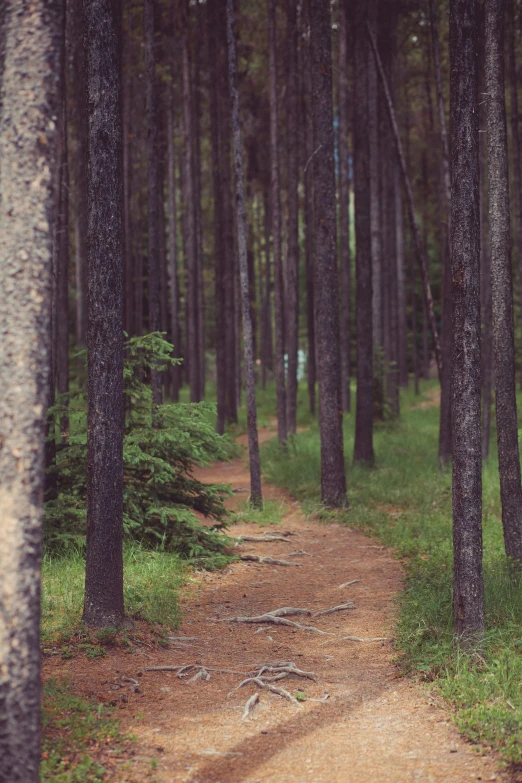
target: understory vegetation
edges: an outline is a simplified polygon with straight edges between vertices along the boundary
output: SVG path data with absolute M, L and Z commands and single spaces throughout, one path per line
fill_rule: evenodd
M 400 599 L 400 611 L 396 639 L 399 663 L 404 672 L 415 673 L 454 706 L 457 725 L 472 741 L 497 749 L 507 763 L 522 763 L 522 593 L 519 582 L 511 575 L 504 553 L 496 456 L 491 456 L 483 471 L 483 521 L 486 636 L 482 650 L 470 656 L 461 654 L 453 645 L 452 606 L 452 552 L 451 471 L 439 472 L 437 458 L 439 407 L 433 402 L 437 384 L 426 383 L 421 398 L 403 392 L 401 419 L 377 425 L 374 437 L 377 467 L 370 469 L 348 465 L 348 509 L 329 513 L 320 505 L 320 441 L 317 426 L 296 435 L 285 454 L 274 440 L 263 446 L 263 469 L 267 480 L 286 489 L 303 504 L 303 511 L 324 522 L 334 519 L 365 532 L 394 549 L 398 557 L 404 558 L 408 577 Z M 345 454 L 353 453 L 354 413 L 345 417 Z

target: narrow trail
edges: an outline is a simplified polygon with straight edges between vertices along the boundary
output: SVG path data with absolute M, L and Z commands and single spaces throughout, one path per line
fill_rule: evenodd
M 507 780 L 491 756 L 480 757 L 459 735 L 446 712 L 423 688 L 398 675 L 393 661 L 394 598 L 402 585 L 403 569 L 384 547 L 345 526 L 316 524 L 303 517 L 298 506 L 281 490 L 264 484 L 265 498 L 286 500 L 288 511 L 280 526 L 234 525 L 232 535 L 282 535 L 286 541 L 241 544 L 239 553 L 269 556 L 301 564 L 293 567 L 246 562 L 233 563 L 224 573 L 196 575 L 183 600 L 185 619 L 175 636 L 196 637 L 172 644 L 172 649 L 136 654 L 114 653 L 87 668 L 72 661 L 62 664 L 80 692 L 104 694 L 118 676 L 136 677 L 142 667 L 191 664 L 209 666 L 210 680 L 181 678 L 173 671 L 151 671 L 141 674 L 139 693 L 131 693 L 119 713 L 123 729 L 137 735 L 137 752 L 130 769 L 137 780 L 185 783 L 358 783 L 426 781 L 433 783 L 467 783 L 471 780 Z M 292 676 L 275 683 L 295 695 L 300 688 L 307 698 L 328 699 L 294 704 L 251 683 L 233 692 L 249 671 L 263 664 L 285 661 L 317 676 L 317 682 Z M 315 612 L 353 601 L 356 608 L 318 616 L 294 616 L 289 619 L 322 630 L 322 634 L 293 627 L 222 622 L 233 616 L 253 616 L 283 607 L 300 607 Z M 232 506 L 248 492 L 249 474 L 243 456 L 228 464 L 219 463 L 197 472 L 205 481 L 230 483 L 235 491 Z M 257 691 L 261 700 L 250 716 L 242 720 L 245 703 Z M 387 641 L 352 641 L 347 636 L 369 639 L 386 636 Z M 157 758 L 157 767 L 150 772 L 150 757 Z M 216 672 L 212 669 L 229 669 L 237 673 Z M 264 429 L 263 441 L 274 434 Z

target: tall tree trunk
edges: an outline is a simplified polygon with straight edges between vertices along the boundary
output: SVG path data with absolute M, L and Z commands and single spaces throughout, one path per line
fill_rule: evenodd
M 304 55 L 304 89 L 305 99 L 304 103 L 305 131 L 303 139 L 305 151 L 304 180 L 304 207 L 305 243 L 306 299 L 307 331 L 308 357 L 307 355 L 307 380 L 310 412 L 313 417 L 316 413 L 316 383 L 317 379 L 316 364 L 315 319 L 314 292 L 314 226 L 313 203 L 313 159 L 314 147 L 312 113 L 311 58 L 309 44 L 303 45 Z M 305 4 L 305 11 L 307 14 L 308 4 Z
M 482 534 L 481 530 L 482 502 L 480 415 L 481 388 L 480 373 L 480 261 L 478 80 L 477 75 L 477 50 L 478 28 L 476 3 L 472 0 L 450 0 L 450 74 L 451 182 L 452 186 L 451 217 L 452 232 L 451 241 L 453 314 L 452 420 L 453 424 L 453 513 L 454 585 L 453 606 L 454 632 L 456 639 L 466 645 L 475 643 L 484 632 L 484 601 L 482 571 Z
M 174 355 L 179 358 L 181 354 L 181 341 L 179 317 L 179 296 L 177 214 L 176 183 L 175 138 L 175 116 L 174 83 L 175 74 L 174 59 L 174 41 L 171 39 L 169 56 L 170 82 L 168 86 L 167 127 L 168 183 L 168 211 L 169 253 L 168 257 L 169 277 L 170 320 L 170 334 L 174 349 Z M 179 402 L 179 392 L 181 385 L 180 369 L 179 365 L 175 365 L 171 372 L 171 395 L 174 402 Z
M 491 254 L 489 236 L 487 167 L 487 141 L 486 134 L 481 134 L 480 145 L 481 169 L 481 315 L 482 325 L 481 360 L 482 394 L 482 456 L 485 461 L 489 457 L 491 422 L 493 368 L 492 298 L 491 273 Z
M 507 138 L 504 89 L 504 0 L 485 0 L 485 73 L 487 101 L 489 209 L 491 245 L 491 264 L 495 398 L 502 518 L 506 555 L 522 564 L 522 491 L 518 437 L 516 396 L 511 249 Z
M 522 168 L 519 129 L 519 108 L 515 40 L 515 17 L 514 0 L 506 0 L 508 39 L 508 56 L 511 110 L 510 110 L 512 154 L 513 180 L 515 199 L 515 231 L 516 267 L 518 272 L 520 305 L 522 318 Z
M 341 0 L 339 7 L 338 89 L 339 121 L 339 230 L 340 252 L 341 306 L 341 360 L 342 382 L 342 401 L 343 411 L 349 412 L 351 407 L 350 375 L 351 371 L 350 353 L 351 337 L 351 277 L 349 203 L 349 156 L 348 143 L 349 121 L 348 90 L 348 28 L 346 0 Z
M 0 282 L 3 295 L 0 302 L 0 327 L 2 335 L 0 419 L 1 423 L 0 486 L 0 779 L 12 783 L 35 783 L 39 782 L 40 732 L 40 580 L 44 467 L 44 431 L 49 383 L 49 351 L 52 233 L 57 146 L 56 119 L 59 109 L 64 4 L 60 0 L 25 2 L 11 0 L 3 3 L 0 30 L 0 81 L 2 88 L 0 123 L 0 172 L 2 197 L 0 203 Z
M 261 474 L 257 425 L 255 381 L 255 363 L 250 305 L 247 248 L 247 233 L 244 188 L 241 133 L 239 111 L 239 100 L 237 84 L 237 64 L 234 25 L 234 0 L 227 0 L 227 32 L 229 75 L 229 86 L 231 102 L 231 119 L 233 146 L 236 199 L 236 213 L 242 312 L 247 410 L 248 436 L 251 488 L 250 501 L 254 507 L 262 508 Z
M 357 351 L 357 386 L 354 461 L 372 465 L 374 461 L 373 440 L 373 344 L 372 321 L 372 261 L 370 191 L 368 185 L 370 174 L 370 150 L 368 134 L 369 121 L 368 112 L 368 77 L 369 47 L 366 33 L 367 7 L 365 0 L 356 0 L 355 9 L 354 82 L 354 181 L 356 250 L 356 329 Z
M 132 59 L 131 52 L 132 29 L 131 24 L 131 14 L 127 11 L 127 30 L 124 25 L 124 7 L 121 3 L 123 47 L 122 58 L 122 83 L 123 95 L 122 99 L 123 155 L 124 201 L 123 219 L 124 223 L 124 251 L 125 295 L 124 303 L 125 311 L 125 330 L 130 335 L 134 334 L 133 311 L 133 276 L 134 270 L 133 265 L 131 231 L 131 195 L 132 191 L 131 176 L 131 122 L 132 100 L 132 83 L 130 73 Z
M 205 398 L 205 378 L 206 372 L 204 326 L 204 294 L 202 214 L 201 155 L 201 55 L 200 50 L 202 46 L 201 23 L 201 4 L 197 2 L 195 6 L 194 43 L 194 91 L 193 110 L 194 120 L 193 124 L 194 166 L 194 200 L 196 243 L 196 293 L 197 321 L 196 325 L 197 339 L 197 353 L 199 360 L 198 382 L 199 384 L 198 395 L 199 401 Z
M 371 27 L 367 24 L 367 29 L 381 82 L 386 98 L 386 104 L 397 150 L 406 197 L 409 217 L 422 277 L 424 299 L 434 346 L 435 358 L 440 378 L 442 370 L 442 364 L 439 338 L 434 310 L 433 299 L 428 274 L 428 265 L 426 255 L 422 243 L 421 234 L 416 215 L 413 198 L 413 193 L 406 165 L 392 101 L 385 74 Z
M 331 23 L 329 2 L 313 2 L 310 8 L 310 34 L 312 69 L 312 111 L 316 154 L 314 160 L 314 211 L 316 244 L 315 265 L 315 292 L 318 368 L 320 402 L 319 421 L 321 444 L 321 496 L 324 504 L 338 508 L 346 503 L 346 484 L 343 443 L 341 385 L 341 370 L 336 233 L 336 206 L 332 86 Z
M 198 402 L 200 398 L 200 377 L 201 363 L 199 353 L 198 324 L 198 252 L 197 227 L 195 153 L 193 118 L 193 111 L 189 43 L 189 28 L 188 7 L 185 11 L 186 17 L 182 48 L 183 74 L 183 107 L 185 140 L 184 163 L 184 199 L 186 226 L 186 250 L 187 290 L 186 298 L 187 308 L 187 350 L 189 358 L 190 397 L 192 402 Z
M 159 210 L 160 202 L 158 184 L 158 140 L 157 117 L 157 98 L 154 37 L 155 31 L 156 0 L 144 0 L 145 65 L 146 91 L 147 142 L 148 192 L 148 286 L 149 332 L 157 332 L 161 330 L 160 276 L 159 244 Z M 154 404 L 162 404 L 162 380 L 160 371 L 152 369 L 151 380 Z
M 298 306 L 299 282 L 298 275 L 299 253 L 298 228 L 298 141 L 297 132 L 298 110 L 298 37 L 297 22 L 298 0 L 286 0 L 288 32 L 287 37 L 287 73 L 286 96 L 287 122 L 287 176 L 288 198 L 288 227 L 286 281 L 286 332 L 288 363 L 287 392 L 287 430 L 289 434 L 295 434 L 296 428 L 298 353 Z
M 87 328 L 87 233 L 88 229 L 87 182 L 87 101 L 85 83 L 86 68 L 83 41 L 84 33 L 83 0 L 67 0 L 67 37 L 70 43 L 70 49 L 68 55 L 68 80 L 71 87 L 70 97 L 71 105 L 71 146 L 73 211 L 74 217 L 76 285 L 76 342 L 81 345 L 85 344 Z
M 88 290 L 89 311 L 88 350 L 87 536 L 86 549 L 86 571 L 83 619 L 87 625 L 96 627 L 121 626 L 124 620 L 122 543 L 123 535 L 123 444 L 124 422 L 123 367 L 123 171 L 121 111 L 121 17 L 111 0 L 83 0 L 86 25 L 87 71 L 89 105 L 88 224 L 89 233 Z
M 408 332 L 407 315 L 405 253 L 403 206 L 400 184 L 400 172 L 397 164 L 394 168 L 395 225 L 397 272 L 397 296 L 398 318 L 398 358 L 399 382 L 402 387 L 408 388 Z
M 374 364 L 373 368 L 374 388 L 374 415 L 381 420 L 384 415 L 384 342 L 383 315 L 383 263 L 382 240 L 381 189 L 381 175 L 379 136 L 379 110 L 377 72 L 374 58 L 368 48 L 368 124 L 367 131 L 369 138 L 370 157 L 369 174 L 371 239 L 372 287 L 372 319 Z M 377 21 L 377 0 L 368 0 L 368 23 L 376 35 Z
M 66 73 L 64 68 L 62 79 L 63 90 L 61 113 L 61 141 L 62 145 L 60 166 L 59 211 L 57 218 L 58 230 L 58 262 L 56 288 L 57 322 L 56 345 L 56 387 L 59 394 L 66 395 L 69 389 L 69 219 L 68 136 L 66 90 Z M 67 435 L 69 428 L 68 416 L 61 416 L 60 427 L 62 436 Z M 67 403 L 66 398 L 63 402 Z
M 281 244 L 281 216 L 280 193 L 279 156 L 278 123 L 277 88 L 276 46 L 276 0 L 268 0 L 269 4 L 268 12 L 269 28 L 269 66 L 270 130 L 271 178 L 271 207 L 274 267 L 275 331 L 275 343 L 278 437 L 280 443 L 284 444 L 287 440 L 286 390 L 284 352 L 285 345 L 284 324 L 284 291 Z

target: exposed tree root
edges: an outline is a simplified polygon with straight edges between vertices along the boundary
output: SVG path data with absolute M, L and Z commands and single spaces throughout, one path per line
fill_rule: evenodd
M 313 617 L 322 616 L 330 614 L 339 611 L 347 610 L 352 609 L 357 609 L 356 605 L 353 602 L 349 601 L 345 603 L 325 610 L 314 613 Z
M 168 665 L 162 666 L 145 667 L 137 673 L 139 675 L 144 672 L 164 671 L 177 672 L 177 676 L 181 679 L 188 676 L 192 670 L 196 670 L 196 673 L 202 671 L 207 674 L 210 672 L 245 675 L 245 671 L 218 668 L 207 666 L 203 666 L 199 664 L 187 664 L 189 665 L 171 666 Z M 200 675 L 194 679 L 209 679 L 211 676 Z
M 200 679 L 206 681 L 210 680 L 211 676 L 205 667 L 201 667 L 187 682 L 192 683 L 196 682 Z
M 315 702 L 322 703 L 326 702 L 329 699 L 330 695 L 327 691 L 322 698 L 307 698 L 306 701 L 310 701 Z
M 299 556 L 312 556 L 307 552 L 303 550 L 295 550 L 295 551 L 288 553 L 288 557 Z
M 349 581 L 340 585 L 339 584 L 339 589 L 341 589 L 356 583 L 360 582 L 362 580 L 356 579 Z
M 327 632 L 321 630 L 313 626 L 307 626 L 288 620 L 283 617 L 279 617 L 272 614 L 267 613 L 265 614 L 253 617 L 240 617 L 226 618 L 217 622 L 260 623 L 269 623 L 277 625 L 286 625 L 297 629 L 309 631 L 323 635 L 332 635 Z
M 267 612 L 266 614 L 277 617 L 280 617 L 296 615 L 306 615 L 311 616 L 313 611 L 303 608 L 284 607 Z
M 386 637 L 363 638 L 353 636 L 347 636 L 340 639 L 342 640 L 346 640 L 358 642 L 372 642 L 387 641 L 390 640 Z
M 268 542 L 281 541 L 288 544 L 289 542 L 287 537 L 274 535 L 268 535 L 260 537 L 256 536 L 246 535 L 238 536 L 238 541 L 242 542 L 246 542 L 259 543 Z
M 242 716 L 242 720 L 244 720 L 251 715 L 256 706 L 259 702 L 259 694 L 260 693 L 256 692 L 249 698 L 245 705 L 244 711 Z
M 235 689 L 231 693 L 247 684 L 252 683 L 263 689 L 267 690 L 280 696 L 288 700 L 297 705 L 300 703 L 287 691 L 283 688 L 279 688 L 264 680 L 258 677 L 253 677 L 245 680 Z
M 284 560 L 280 559 L 273 558 L 269 556 L 263 556 L 251 554 L 243 554 L 245 555 L 240 555 L 240 559 L 244 561 L 249 561 L 258 562 L 264 564 L 285 566 L 289 566 L 298 567 L 302 565 L 301 563 L 297 563 Z

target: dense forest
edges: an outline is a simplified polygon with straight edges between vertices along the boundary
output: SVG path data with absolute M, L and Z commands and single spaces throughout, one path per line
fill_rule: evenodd
M 380 543 L 357 543 L 376 581 L 381 542 L 402 560 L 406 578 L 386 600 L 401 592 L 393 628 L 344 640 L 377 643 L 392 637 L 401 675 L 414 674 L 435 684 L 465 737 L 497 753 L 515 781 L 522 768 L 521 614 L 522 500 L 517 396 L 522 385 L 522 168 L 519 88 L 522 60 L 520 0 L 6 0 L 0 6 L 0 571 L 0 782 L 124 780 L 93 750 L 103 743 L 102 698 L 90 736 L 72 739 L 92 760 L 74 761 L 56 717 L 62 709 L 91 716 L 89 701 L 58 707 L 68 687 L 55 684 L 52 656 L 77 660 L 115 655 L 196 637 L 168 636 L 198 612 L 183 592 L 190 580 L 258 572 L 257 567 L 310 567 L 316 552 L 293 551 L 303 562 L 242 553 L 251 525 L 287 524 L 292 503 L 299 506 L 298 548 L 309 523 L 318 523 L 310 546 L 328 529 L 333 553 L 321 567 L 336 573 L 344 541 L 340 530 L 361 531 Z M 279 690 L 272 682 L 296 675 L 296 662 L 275 653 L 248 681 L 284 701 L 322 701 Z M 282 619 L 288 614 L 312 614 L 311 608 L 240 609 L 227 599 L 238 623 L 269 622 L 329 635 L 337 632 Z M 226 771 L 199 770 L 200 777 L 160 777 L 156 780 L 248 780 Z M 200 660 L 187 666 L 195 682 L 227 670 Z M 151 779 L 152 770 L 127 772 L 129 781 Z M 312 616 L 359 608 L 349 601 Z M 287 540 L 264 533 L 250 543 Z M 257 692 L 245 707 L 245 719 L 260 699 Z M 262 780 L 295 780 L 272 771 Z M 399 766 L 396 779 L 411 779 Z

